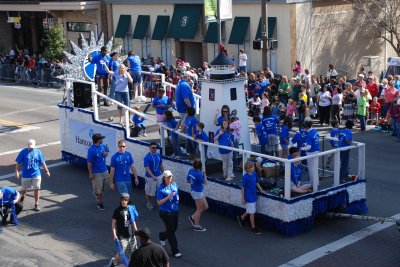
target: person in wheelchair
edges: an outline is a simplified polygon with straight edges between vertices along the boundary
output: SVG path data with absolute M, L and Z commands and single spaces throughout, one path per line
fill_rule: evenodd
M 21 212 L 23 207 L 22 206 L 19 202 L 20 198 L 20 195 L 18 191 L 11 187 L 9 187 L 5 186 L 0 189 L 0 216 L 2 217 L 1 224 L 5 226 L 8 222 L 7 221 L 9 213 L 11 213 L 11 217 L 9 223 L 16 224 L 18 224 L 16 218 L 17 220 L 17 215 Z

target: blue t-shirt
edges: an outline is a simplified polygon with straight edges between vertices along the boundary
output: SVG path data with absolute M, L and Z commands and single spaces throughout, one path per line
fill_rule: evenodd
M 294 144 L 296 143 L 297 144 L 297 148 L 300 149 L 306 142 L 307 133 L 304 129 L 300 128 L 301 129 L 297 132 L 295 134 L 291 140 L 291 143 Z
M 209 141 L 207 134 L 203 131 L 199 132 L 200 131 L 195 130 L 195 134 L 196 138 L 204 141 L 207 142 Z
M 217 122 L 216 126 L 221 126 L 223 121 L 226 120 L 228 120 L 229 122 L 230 116 L 226 117 L 226 116 L 221 115 L 217 118 Z
M 260 123 L 255 127 L 258 138 L 260 145 L 264 145 L 268 143 L 268 136 L 262 123 Z
M 277 135 L 277 126 L 278 126 L 280 122 L 278 118 L 276 116 L 272 115 L 267 118 L 263 118 L 262 122 L 265 128 L 267 135 L 273 134 Z
M 44 164 L 45 163 L 45 159 L 40 150 L 36 148 L 30 151 L 29 150 L 28 148 L 25 148 L 21 150 L 16 159 L 16 162 L 21 165 L 22 165 L 22 177 L 25 178 L 33 178 L 41 175 L 40 169 L 40 165 Z
M 266 81 L 257 81 L 255 85 L 255 91 L 253 92 L 257 93 L 261 98 L 262 95 L 265 91 L 265 89 L 267 85 Z
M 144 126 L 146 125 L 145 120 L 145 118 L 143 117 L 138 116 L 140 115 L 135 114 L 134 116 L 133 114 L 132 121 L 134 122 L 135 126 Z
M 100 54 L 97 55 L 93 57 L 91 63 L 96 64 L 96 75 L 108 75 L 108 73 L 106 70 L 105 66 L 102 64 L 101 65 L 101 61 L 104 61 L 106 66 L 110 69 L 111 67 L 112 58 L 107 54 L 104 56 L 103 56 Z
M 400 80 L 396 80 L 398 81 L 395 81 L 394 87 L 398 90 L 400 90 Z
M 119 69 L 119 64 L 121 64 L 117 61 L 112 60 L 111 65 L 111 69 L 114 73 L 119 72 L 118 67 Z M 115 80 L 115 77 L 111 78 L 114 80 Z
M 7 204 L 11 204 L 16 198 L 18 194 L 18 191 L 11 187 L 6 186 L 1 188 L 1 191 L 3 195 L 2 200 L 1 198 L 0 203 Z
M 257 198 L 256 190 L 257 186 L 256 185 L 259 179 L 255 172 L 251 173 L 253 174 L 247 174 L 249 173 L 244 174 L 242 178 L 242 187 L 244 190 L 244 194 L 245 202 L 248 203 L 255 203 Z
M 130 70 L 131 72 L 135 71 L 140 72 L 142 71 L 141 66 L 141 61 L 139 56 L 135 55 L 136 56 L 130 56 L 126 59 L 129 61 L 130 65 Z
M 164 111 L 168 109 L 168 105 L 171 105 L 171 101 L 169 97 L 168 96 L 164 96 L 160 98 L 158 97 L 154 97 L 152 105 L 154 106 L 163 105 L 163 107 L 162 108 L 158 107 L 156 109 L 156 114 L 161 115 L 163 115 Z
M 159 210 L 161 211 L 170 212 L 178 212 L 179 208 L 178 207 L 179 200 L 178 191 L 178 187 L 176 183 L 173 183 L 167 186 L 163 183 L 158 187 L 157 194 L 157 200 L 161 200 L 166 197 L 171 193 L 176 192 L 175 196 L 172 197 L 163 204 L 164 205 L 159 206 Z
M 283 145 L 289 145 L 289 133 L 290 129 L 289 126 L 285 125 L 284 125 L 281 130 L 280 139 L 280 144 Z M 286 143 L 284 139 L 287 139 L 287 143 Z
M 339 128 L 332 128 L 330 131 L 330 137 L 338 138 L 339 136 L 339 130 L 340 132 Z M 336 148 L 337 146 L 338 148 L 338 141 L 330 140 L 330 144 L 331 146 Z
M 186 134 L 190 136 L 192 136 L 192 129 L 194 133 L 195 132 L 197 123 L 198 123 L 197 118 L 194 116 L 187 116 L 185 119 L 186 130 Z
M 168 127 L 174 129 L 177 127 L 178 123 L 178 121 L 174 118 L 173 117 L 170 121 L 166 121 L 165 124 Z M 178 137 L 179 135 L 173 131 L 172 133 L 172 137 Z
M 319 134 L 317 130 L 313 128 L 311 128 L 307 133 L 306 140 L 306 144 L 311 146 L 311 148 L 307 151 L 308 153 L 315 152 L 319 151 L 320 149 Z
M 185 113 L 187 108 L 187 104 L 183 100 L 187 98 L 191 104 L 192 107 L 195 108 L 195 103 L 194 96 L 192 90 L 189 85 L 185 80 L 180 80 L 176 88 L 175 99 L 176 104 L 176 108 L 179 113 Z
M 218 137 L 218 144 L 222 146 L 226 146 L 231 147 L 233 142 L 233 136 L 230 132 L 226 131 L 224 131 L 222 135 Z M 225 149 L 219 148 L 219 153 L 222 154 L 227 154 L 232 152 L 231 150 L 227 150 Z M 221 129 L 218 129 L 215 134 L 215 136 L 219 134 L 220 130 Z
M 162 163 L 162 159 L 160 154 L 158 153 L 153 154 L 149 152 L 146 155 L 144 158 L 144 167 L 149 167 L 149 168 L 153 175 L 157 177 L 161 175 L 161 171 L 160 166 Z M 151 175 L 146 171 L 145 177 L 151 177 Z
M 190 169 L 187 175 L 187 181 L 191 183 L 191 190 L 197 192 L 203 192 L 204 188 L 204 182 L 205 180 L 202 171 L 193 169 Z
M 350 129 L 344 128 L 346 129 L 342 129 L 339 133 L 339 147 L 344 147 L 351 146 L 345 141 L 346 139 L 352 141 L 352 131 Z
M 298 182 L 301 181 L 302 175 L 302 163 L 296 164 L 292 162 L 291 165 L 291 180 L 297 187 Z M 292 156 L 290 155 L 289 154 L 288 159 L 292 159 Z
M 126 151 L 126 152 L 122 154 L 119 152 L 116 153 L 112 156 L 110 166 L 111 167 L 115 168 L 114 176 L 115 182 L 119 182 L 130 181 L 131 179 L 130 172 L 130 168 L 134 161 L 132 156 L 131 153 Z
M 103 144 L 101 144 L 98 146 L 93 144 L 88 150 L 87 161 L 91 163 L 92 165 L 92 172 L 95 173 L 102 173 L 106 171 L 107 171 L 106 161 L 106 157 L 102 156 L 104 152 L 109 152 L 108 148 Z

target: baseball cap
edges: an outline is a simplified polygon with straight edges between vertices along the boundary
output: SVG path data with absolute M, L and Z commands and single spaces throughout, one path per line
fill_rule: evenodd
M 359 74 L 358 77 L 364 78 L 365 76 L 363 74 Z
M 163 173 L 163 177 L 167 177 L 172 176 L 172 172 L 169 170 L 165 170 Z
M 112 52 L 110 55 L 110 57 L 112 57 L 116 55 L 118 53 L 116 52 Z
M 147 228 L 141 228 L 143 229 L 136 230 L 134 233 L 135 236 L 139 236 L 141 238 L 145 240 L 149 240 L 151 236 L 151 233 L 149 229 Z
M 94 143 L 95 141 L 95 144 L 98 140 L 106 138 L 104 137 L 106 136 L 102 136 L 100 133 L 96 133 L 92 135 L 92 139 Z
M 121 196 L 121 198 L 126 198 L 130 199 L 130 195 L 127 193 L 122 193 Z
M 33 139 L 29 139 L 28 142 L 28 148 L 31 148 L 32 149 L 36 147 L 36 141 Z

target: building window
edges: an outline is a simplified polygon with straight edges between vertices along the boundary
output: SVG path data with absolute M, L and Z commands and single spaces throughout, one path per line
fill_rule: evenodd
M 236 88 L 232 88 L 231 87 L 230 92 L 231 101 L 237 100 L 237 95 Z
M 67 22 L 67 30 L 73 32 L 91 32 L 92 30 L 92 25 L 91 23 L 79 22 Z
M 209 90 L 209 101 L 215 101 L 215 89 L 211 88 Z

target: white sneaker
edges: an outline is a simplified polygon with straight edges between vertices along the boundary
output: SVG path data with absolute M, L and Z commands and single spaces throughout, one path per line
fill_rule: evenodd
M 182 256 L 183 255 L 179 252 L 175 254 L 174 257 L 177 258 L 181 258 Z
M 162 240 L 160 240 L 160 242 L 161 246 L 165 246 L 166 245 L 166 241 Z
M 224 180 L 227 181 L 232 181 L 234 179 L 232 177 L 228 177 Z
M 114 261 L 114 259 L 116 258 L 112 257 L 108 265 L 106 266 L 113 267 L 115 266 Z
M 147 137 L 147 133 L 143 133 L 143 136 L 146 137 Z

